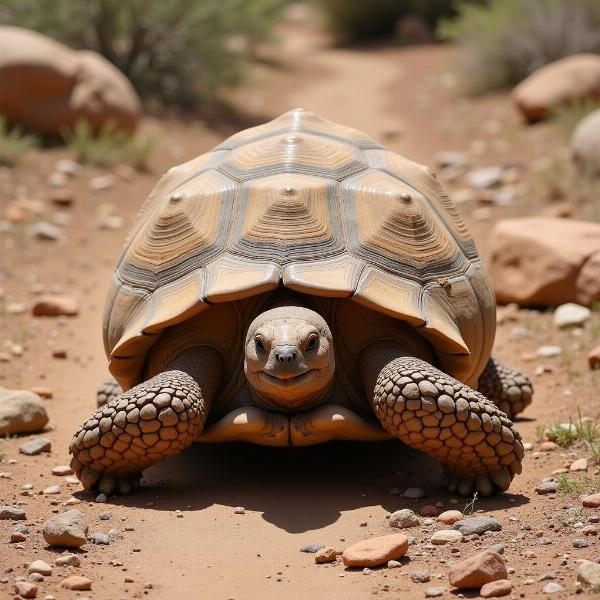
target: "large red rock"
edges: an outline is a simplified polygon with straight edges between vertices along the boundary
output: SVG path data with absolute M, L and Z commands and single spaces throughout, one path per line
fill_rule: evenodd
M 450 584 L 460 589 L 480 588 L 487 583 L 508 578 L 508 574 L 504 560 L 499 554 L 489 551 L 484 551 L 452 565 L 449 572 L 449 576 Z
M 589 114 L 580 121 L 575 129 L 571 138 L 571 151 L 575 162 L 583 173 L 588 175 L 600 177 L 600 108 Z
M 344 565 L 352 567 L 373 567 L 385 564 L 390 560 L 397 560 L 406 554 L 408 547 L 408 536 L 401 534 L 392 534 L 388 535 L 372 538 L 355 543 L 344 551 L 342 555 Z
M 0 111 L 10 124 L 20 124 L 45 135 L 59 135 L 64 128 L 70 128 L 79 120 L 86 120 L 95 132 L 109 121 L 114 122 L 117 127 L 129 131 L 134 129 L 141 115 L 141 104 L 138 96 L 127 78 L 113 65 L 97 53 L 90 51 L 76 51 L 39 33 L 16 27 L 4 26 L 0 28 L 0 79 L 2 83 L 2 92 L 0 96 Z
M 554 306 L 569 302 L 588 305 L 600 299 L 600 224 L 549 217 L 529 217 L 501 220 L 495 226 L 490 237 L 487 265 L 498 303 L 516 303 L 522 306 L 546 305 Z
M 531 122 L 541 119 L 548 115 L 551 110 L 559 106 L 571 102 L 591 98 L 600 98 L 600 56 L 593 54 L 577 54 L 556 61 L 546 65 L 535 71 L 514 88 L 512 95 L 513 100 L 525 118 Z

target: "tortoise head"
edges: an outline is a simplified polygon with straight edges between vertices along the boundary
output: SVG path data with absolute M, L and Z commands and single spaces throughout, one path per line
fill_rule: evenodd
M 319 403 L 326 395 L 332 381 L 335 368 L 332 334 L 325 320 L 316 312 L 308 308 L 297 306 L 280 306 L 266 311 L 257 316 L 250 325 L 246 336 L 244 369 L 248 381 L 254 390 L 258 401 L 267 407 L 287 411 L 297 411 L 304 410 Z

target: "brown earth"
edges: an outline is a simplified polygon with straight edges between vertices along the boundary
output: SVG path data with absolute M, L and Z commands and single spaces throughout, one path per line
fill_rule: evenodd
M 399 569 L 377 569 L 369 574 L 345 569 L 340 562 L 316 566 L 313 555 L 299 552 L 306 543 L 323 543 L 341 550 L 360 539 L 393 533 L 385 518 L 393 510 L 440 503 L 440 510 L 464 507 L 466 500 L 450 496 L 439 484 L 440 467 L 428 458 L 395 443 L 330 445 L 281 451 L 245 445 L 197 446 L 145 473 L 143 490 L 129 497 L 113 497 L 104 505 L 51 473 L 51 467 L 69 463 L 67 445 L 74 430 L 93 410 L 96 386 L 107 373 L 101 341 L 101 314 L 110 276 L 128 228 L 144 198 L 164 170 L 211 148 L 225 136 L 205 123 L 147 119 L 145 127 L 161 136 L 149 174 L 117 169 L 116 184 L 108 191 L 90 192 L 88 180 L 107 171 L 86 167 L 67 184 L 75 193 L 74 207 L 58 209 L 50 203 L 48 179 L 56 160 L 67 155 L 63 148 L 32 152 L 17 168 L 0 170 L 1 219 L 19 200 L 36 200 L 0 239 L 0 305 L 20 301 L 28 306 L 24 315 L 2 314 L 1 349 L 11 360 L 0 363 L 0 385 L 13 388 L 49 387 L 54 395 L 47 403 L 51 423 L 44 435 L 52 441 L 52 453 L 26 458 L 17 448 L 35 435 L 4 440 L 1 470 L 12 474 L 0 480 L 0 503 L 24 507 L 30 532 L 21 544 L 9 544 L 13 523 L 0 520 L 0 565 L 13 571 L 1 573 L 0 593 L 11 598 L 14 576 L 27 575 L 27 564 L 38 558 L 52 564 L 60 551 L 45 546 L 40 524 L 75 496 L 90 525 L 90 533 L 119 529 L 124 537 L 107 545 L 84 545 L 79 568 L 59 567 L 39 585 L 39 596 L 109 598 L 367 598 L 423 598 L 427 586 L 448 587 L 448 562 L 467 557 L 497 542 L 504 545 L 514 597 L 544 598 L 542 575 L 551 572 L 566 591 L 552 595 L 561 598 L 574 594 L 578 559 L 599 560 L 598 536 L 587 537 L 588 548 L 573 548 L 573 539 L 584 537 L 573 524 L 600 512 L 581 508 L 580 492 L 539 496 L 533 489 L 542 479 L 587 453 L 583 445 L 539 454 L 536 428 L 578 415 L 600 419 L 600 372 L 588 371 L 586 353 L 600 338 L 600 313 L 580 335 L 554 329 L 550 312 L 504 311 L 494 350 L 501 359 L 531 374 L 535 385 L 534 403 L 517 422 L 525 441 L 534 445 L 526 455 L 523 474 L 516 478 L 507 494 L 475 501 L 475 509 L 500 520 L 503 530 L 464 544 L 428 547 L 430 535 L 441 526 L 424 524 L 407 532 L 415 538 Z M 271 118 L 298 105 L 363 130 L 396 151 L 431 166 L 439 150 L 470 150 L 475 166 L 513 163 L 522 194 L 508 208 L 473 202 L 458 205 L 485 256 L 487 233 L 498 218 L 556 210 L 556 202 L 569 201 L 573 215 L 587 218 L 595 211 L 592 202 L 562 193 L 555 177 L 568 170 L 564 160 L 564 136 L 553 123 L 524 127 L 505 94 L 470 100 L 462 98 L 451 69 L 457 52 L 449 47 L 330 49 L 321 37 L 297 22 L 282 28 L 279 66 L 260 66 L 250 84 L 233 98 L 251 115 Z M 30 307 L 39 289 L 76 295 L 81 303 L 80 315 L 72 318 L 31 318 Z M 58 213 L 69 216 L 61 242 L 32 240 L 27 234 L 27 223 L 55 218 Z M 123 230 L 99 230 L 95 224 L 98 205 L 109 202 L 125 220 Z M 73 573 L 92 578 L 92 591 L 79 593 L 59 588 L 61 580 Z M 567 475 L 586 490 L 599 485 L 598 465 L 591 464 L 587 472 Z M 390 488 L 423 487 L 427 497 L 415 502 L 389 493 Z M 535 359 L 537 346 L 556 343 L 564 349 L 560 358 Z M 431 583 L 413 583 L 410 572 L 429 570 Z M 61 483 L 60 495 L 41 495 L 42 488 Z M 444 183 L 451 193 L 465 185 L 459 180 Z M 33 483 L 33 496 L 19 495 L 25 483 Z M 515 337 L 513 327 L 529 329 L 528 337 Z M 568 524 L 567 508 L 581 509 Z M 65 350 L 66 359 L 53 358 L 55 350 Z M 111 520 L 98 520 L 104 511 L 111 512 Z M 553 174 L 539 171 L 545 160 Z M 237 506 L 245 506 L 245 514 L 233 514 Z M 540 534 L 552 543 L 539 546 Z

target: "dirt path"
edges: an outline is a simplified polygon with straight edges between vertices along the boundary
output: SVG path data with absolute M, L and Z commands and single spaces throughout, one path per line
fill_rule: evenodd
M 61 151 L 43 151 L 29 157 L 20 168 L 0 172 L 2 214 L 21 196 L 42 201 L 41 214 L 24 220 L 53 219 L 59 211 L 68 215 L 63 242 L 31 242 L 21 222 L 1 238 L 1 284 L 7 301 L 32 302 L 38 281 L 45 290 L 66 291 L 80 297 L 82 315 L 69 320 L 33 319 L 27 314 L 3 317 L 2 350 L 10 354 L 15 345 L 22 345 L 24 354 L 0 363 L 0 385 L 13 388 L 50 387 L 54 397 L 48 401 L 52 454 L 27 458 L 17 452 L 24 438 L 5 440 L 2 470 L 13 474 L 0 482 L 0 504 L 25 503 L 30 534 L 22 544 L 7 544 L 12 526 L 8 521 L 0 521 L 0 565 L 13 568 L 0 589 L 8 598 L 14 575 L 26 574 L 25 566 L 38 557 L 52 564 L 56 556 L 39 535 L 41 523 L 74 495 L 90 524 L 90 533 L 117 528 L 124 536 L 107 546 L 85 545 L 81 569 L 58 568 L 39 585 L 41 598 L 47 593 L 61 599 L 77 596 L 59 588 L 62 575 L 74 571 L 93 579 L 92 591 L 77 597 L 108 598 L 316 598 L 423 598 L 426 586 L 447 586 L 447 563 L 495 543 L 503 543 L 517 595 L 543 598 L 541 576 L 550 571 L 568 592 L 573 592 L 576 559 L 598 557 L 598 537 L 589 537 L 589 547 L 577 551 L 571 544 L 578 530 L 562 526 L 557 512 L 578 504 L 576 497 L 537 496 L 533 490 L 543 477 L 571 462 L 582 450 L 527 454 L 524 474 L 516 479 L 508 495 L 478 502 L 475 507 L 499 519 L 504 530 L 455 546 L 428 546 L 433 524 L 411 530 L 416 542 L 401 570 L 345 571 L 341 564 L 315 566 L 312 555 L 298 551 L 306 543 L 322 543 L 341 548 L 366 537 L 392 532 L 385 520 L 390 511 L 438 503 L 441 510 L 464 506 L 464 501 L 451 498 L 439 485 L 439 465 L 397 444 L 335 444 L 298 451 L 276 451 L 238 445 L 193 448 L 177 458 L 148 471 L 139 494 L 99 504 L 49 473 L 53 466 L 68 463 L 67 445 L 76 426 L 91 413 L 97 384 L 107 372 L 100 333 L 103 298 L 128 225 L 156 179 L 167 167 L 203 152 L 219 141 L 221 134 L 179 123 L 149 123 L 160 131 L 161 143 L 151 173 L 118 179 L 106 192 L 90 193 L 87 181 L 100 172 L 87 168 L 69 184 L 77 198 L 73 209 L 58 211 L 49 205 L 47 179 Z M 489 151 L 478 162 L 538 158 L 553 132 L 543 127 L 528 134 L 529 146 L 520 143 L 523 133 L 504 96 L 475 102 L 456 100 L 450 69 L 455 52 L 446 48 L 345 50 L 325 48 L 320 38 L 296 24 L 285 29 L 280 57 L 289 69 L 260 68 L 253 87 L 240 94 L 249 110 L 271 117 L 299 105 L 337 121 L 360 128 L 411 158 L 431 164 L 434 153 L 443 149 L 467 149 L 473 140 L 482 137 Z M 584 351 L 591 343 L 600 319 L 578 339 L 551 330 L 551 316 L 522 311 L 499 328 L 497 353 L 530 373 L 540 364 L 529 357 L 539 344 L 558 343 L 568 349 L 569 359 L 550 359 L 547 371 L 536 378 L 536 400 L 519 424 L 526 441 L 535 442 L 535 426 L 574 415 L 579 404 L 589 416 L 599 418 L 598 381 L 588 374 Z M 94 222 L 99 203 L 110 202 L 125 220 L 125 230 L 99 231 Z M 482 247 L 493 220 L 519 209 L 495 209 L 491 219 L 481 222 L 466 215 Z M 389 494 L 390 488 L 423 487 L 427 495 L 419 502 Z M 431 583 L 414 584 L 409 573 L 427 569 Z M 482 122 L 499 121 L 503 135 L 482 132 Z M 532 337 L 514 337 L 510 331 L 515 325 L 532 329 Z M 52 497 L 37 492 L 61 482 L 61 493 Z M 33 496 L 21 496 L 21 485 L 33 483 Z M 66 350 L 66 360 L 51 358 L 57 348 Z M 538 532 L 552 542 L 539 546 Z M 597 477 L 597 467 L 590 467 L 587 477 Z M 99 520 L 99 514 L 108 511 L 111 520 Z M 245 507 L 245 514 L 234 514 L 237 506 Z M 504 146 L 492 142 L 502 136 Z M 524 560 L 526 550 L 536 555 Z

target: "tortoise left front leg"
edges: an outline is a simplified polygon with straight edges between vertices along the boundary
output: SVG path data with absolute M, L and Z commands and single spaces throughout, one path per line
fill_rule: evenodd
M 488 362 L 478 381 L 478 391 L 499 407 L 511 419 L 525 409 L 532 402 L 533 387 L 529 378 L 519 371 L 501 363 L 492 356 Z

